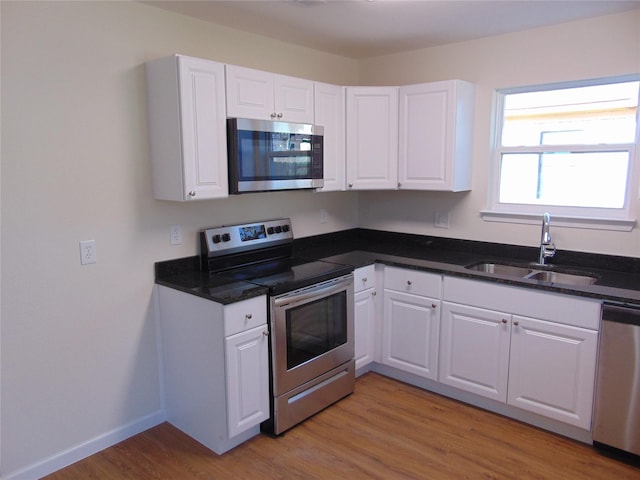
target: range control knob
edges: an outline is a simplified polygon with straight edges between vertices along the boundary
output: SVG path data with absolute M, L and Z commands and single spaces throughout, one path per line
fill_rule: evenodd
M 268 227 L 267 229 L 267 233 L 269 234 L 273 234 L 275 230 L 274 231 L 274 227 Z
M 282 227 L 280 226 L 276 226 L 275 228 L 275 232 L 277 233 L 281 233 L 282 231 Z
M 212 236 L 212 242 L 215 244 L 220 243 L 221 239 L 221 236 L 218 234 L 216 234 Z
M 288 232 L 290 229 L 289 225 L 287 224 L 286 224 L 282 226 L 282 231 L 284 232 Z
M 227 242 L 231 240 L 230 235 L 229 233 L 223 233 L 222 236 L 222 240 L 223 242 Z

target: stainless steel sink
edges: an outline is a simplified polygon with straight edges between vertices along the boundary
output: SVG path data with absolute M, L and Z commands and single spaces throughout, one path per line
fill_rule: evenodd
M 585 275 L 569 273 L 565 273 L 554 271 L 536 271 L 524 277 L 545 282 L 573 285 L 592 285 L 597 282 L 597 278 L 589 275 Z
M 523 277 L 533 271 L 529 268 L 524 266 L 520 266 L 496 263 L 488 263 L 480 262 L 482 263 L 473 264 L 466 267 L 467 269 L 487 273 L 510 276 Z
M 538 266 L 505 264 L 489 262 L 480 262 L 464 267 L 467 269 L 485 273 L 535 280 L 543 282 L 579 286 L 591 285 L 597 282 L 598 278 L 586 273 L 578 273 L 548 269 L 543 270 L 536 268 Z

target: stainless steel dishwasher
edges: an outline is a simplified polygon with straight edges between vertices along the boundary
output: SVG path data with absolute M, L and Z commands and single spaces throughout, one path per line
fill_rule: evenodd
M 595 447 L 611 447 L 640 456 L 640 305 L 614 304 L 605 303 L 603 307 L 602 321 L 599 344 L 599 351 L 594 414 L 593 439 Z

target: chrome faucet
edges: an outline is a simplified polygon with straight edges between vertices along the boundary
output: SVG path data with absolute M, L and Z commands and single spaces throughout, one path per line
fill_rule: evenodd
M 551 239 L 550 230 L 549 232 L 551 218 L 549 213 L 543 213 L 542 226 L 540 245 L 540 250 L 538 264 L 543 265 L 545 264 L 545 259 L 549 257 L 553 257 L 556 252 L 556 248 L 554 243 L 552 243 Z

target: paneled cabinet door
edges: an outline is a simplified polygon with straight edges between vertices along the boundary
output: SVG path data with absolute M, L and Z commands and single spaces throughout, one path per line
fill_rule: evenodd
M 355 294 L 354 314 L 355 362 L 356 369 L 366 366 L 374 361 L 375 345 L 375 289 L 371 288 Z
M 399 156 L 398 181 L 400 189 L 460 191 L 471 189 L 472 142 L 474 105 L 474 86 L 470 83 L 458 80 L 452 80 L 399 87 Z
M 597 350 L 597 335 L 596 331 L 539 320 L 514 315 L 511 336 L 511 351 L 508 392 L 508 404 L 586 429 L 590 429 Z
M 323 164 L 324 174 L 324 186 L 318 191 L 344 191 L 346 187 L 345 142 L 345 91 L 344 87 L 316 82 L 314 86 L 314 112 L 315 118 L 313 124 L 324 127 L 324 160 Z
M 234 118 L 248 118 L 268 120 L 279 120 L 298 123 L 313 123 L 313 81 L 275 74 L 268 72 L 232 65 L 226 65 L 227 93 L 227 116 Z
M 384 295 L 384 313 L 383 322 L 382 363 L 433 380 L 437 379 L 438 342 L 440 322 L 440 301 L 429 298 L 386 289 Z
M 347 185 L 348 189 L 397 189 L 398 145 L 398 87 L 346 87 L 346 103 Z
M 511 315 L 503 313 L 446 302 L 443 302 L 441 324 L 441 334 L 439 366 L 439 382 L 502 402 L 506 402 L 509 367 L 509 358 Z
M 263 325 L 225 338 L 225 353 L 226 371 L 228 436 L 231 438 L 265 420 L 269 417 L 269 407 L 268 334 L 267 325 Z
M 146 66 L 148 97 L 150 144 L 152 163 L 154 197 L 158 199 L 183 201 L 228 197 L 224 64 L 177 55 L 148 62 Z

